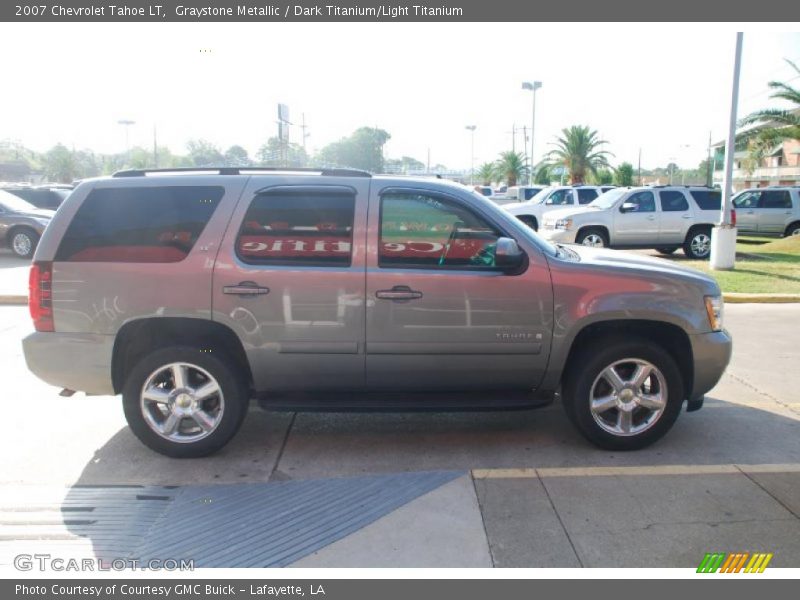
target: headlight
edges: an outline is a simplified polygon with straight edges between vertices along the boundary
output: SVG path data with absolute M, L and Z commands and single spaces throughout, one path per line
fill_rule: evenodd
M 568 230 L 572 227 L 572 219 L 568 218 L 560 219 L 556 220 L 555 225 L 555 229 L 559 229 Z
M 704 297 L 707 314 L 710 326 L 713 331 L 721 331 L 723 327 L 723 322 L 724 304 L 722 296 L 706 296 Z

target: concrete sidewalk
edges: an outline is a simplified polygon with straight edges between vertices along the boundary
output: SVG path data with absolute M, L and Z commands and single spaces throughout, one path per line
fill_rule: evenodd
M 0 304 L 27 304 L 28 286 L 28 279 L 30 267 L 30 261 L 18 258 L 9 250 L 5 249 L 0 249 Z

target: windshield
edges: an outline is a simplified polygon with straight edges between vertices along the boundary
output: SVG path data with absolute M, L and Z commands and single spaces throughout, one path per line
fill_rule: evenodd
M 549 194 L 554 188 L 550 187 L 546 187 L 537 193 L 528 201 L 532 204 L 539 204 L 543 202 Z
M 20 198 L 6 191 L 0 190 L 0 205 L 2 205 L 9 210 L 20 212 L 28 212 L 37 210 L 35 206 Z
M 595 208 L 606 209 L 611 208 L 622 196 L 628 192 L 628 189 L 621 189 L 617 188 L 604 193 L 599 196 L 586 206 Z

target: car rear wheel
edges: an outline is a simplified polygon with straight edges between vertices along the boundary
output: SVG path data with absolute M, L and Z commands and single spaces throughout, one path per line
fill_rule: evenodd
M 701 260 L 709 257 L 711 249 L 711 228 L 696 228 L 689 232 L 684 243 L 683 248 L 685 255 L 692 259 Z
M 606 247 L 609 245 L 607 235 L 602 230 L 589 228 L 591 229 L 582 230 L 578 235 L 576 239 L 576 243 L 587 246 L 594 247 Z
M 785 236 L 800 236 L 800 222 L 796 223 L 793 223 L 788 226 L 785 233 Z
M 684 397 L 684 386 L 680 371 L 673 357 L 659 346 L 645 340 L 625 340 L 619 339 L 590 346 L 572 359 L 573 368 L 566 375 L 562 390 L 564 408 L 569 418 L 584 437 L 598 446 L 610 450 L 633 450 L 645 447 L 660 439 L 673 425 L 680 411 Z
M 33 230 L 26 228 L 13 229 L 9 237 L 9 244 L 12 251 L 15 255 L 21 258 L 32 258 L 39 240 L 39 235 Z
M 149 354 L 133 367 L 123 388 L 123 406 L 127 422 L 133 432 L 145 445 L 159 453 L 176 458 L 189 458 L 207 456 L 222 448 L 237 432 L 247 412 L 249 395 L 238 369 L 225 358 L 206 353 L 191 347 L 176 346 L 162 349 Z

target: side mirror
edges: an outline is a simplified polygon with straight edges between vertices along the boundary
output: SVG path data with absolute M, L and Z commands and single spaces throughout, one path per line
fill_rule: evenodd
M 497 238 L 495 249 L 495 265 L 504 271 L 514 271 L 523 266 L 526 256 L 514 239 L 503 237 Z
M 638 210 L 638 204 L 634 203 L 630 203 L 626 202 L 627 203 L 623 203 L 620 209 L 621 214 L 622 213 L 635 212 Z
M 554 202 L 552 198 L 548 198 L 545 202 L 545 205 L 553 205 L 554 203 Z

